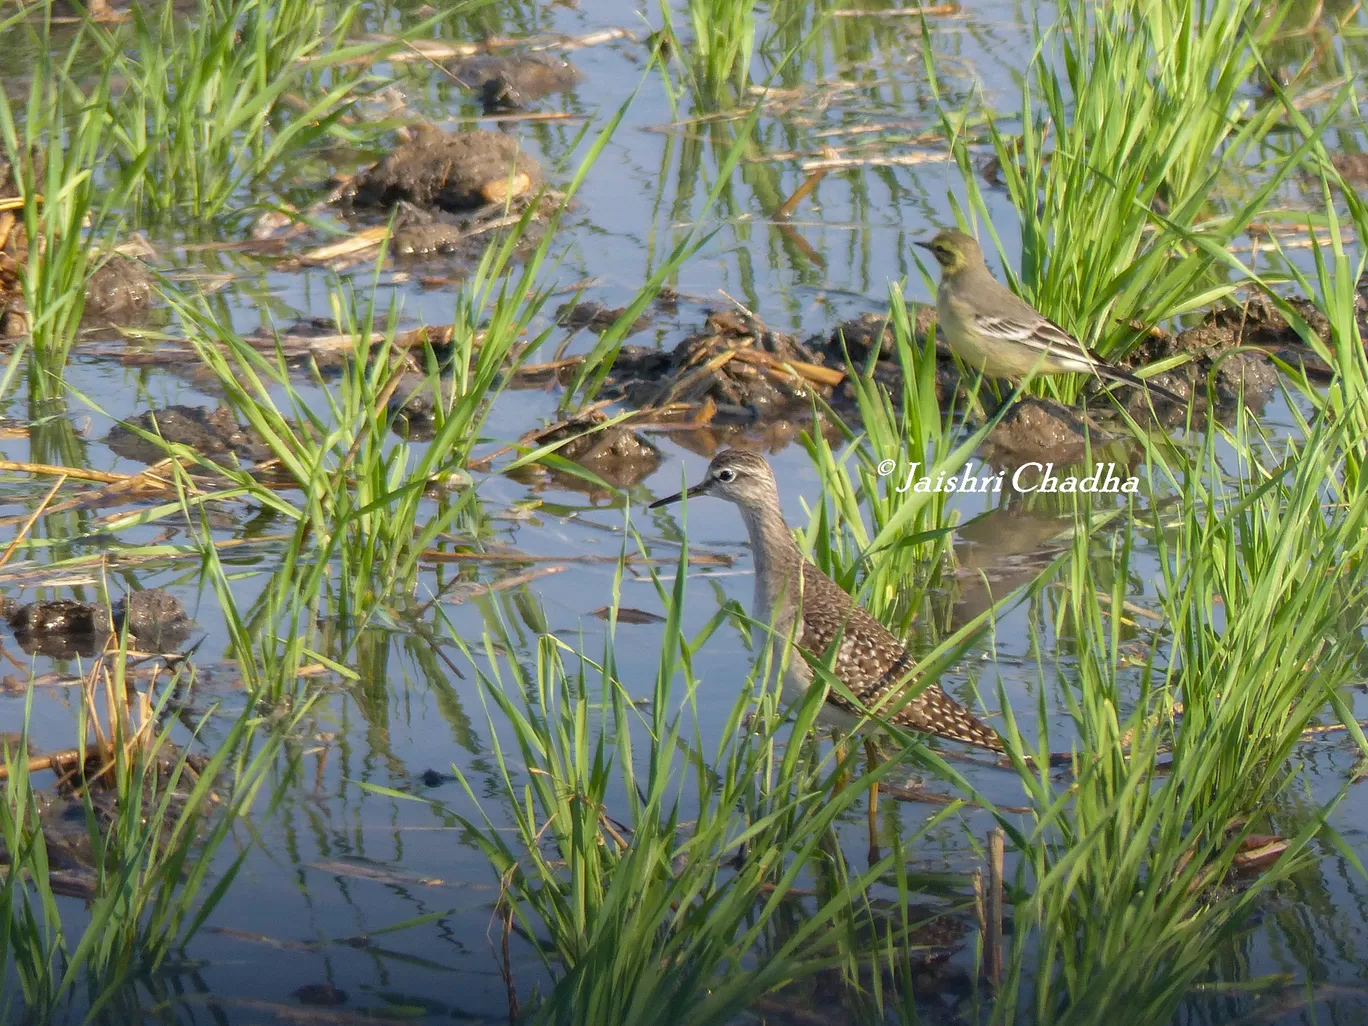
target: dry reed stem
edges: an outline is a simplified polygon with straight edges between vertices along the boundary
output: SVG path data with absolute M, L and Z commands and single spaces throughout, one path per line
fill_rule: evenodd
M 60 767 L 69 762 L 81 762 L 82 750 L 78 748 L 74 748 L 33 757 L 27 760 L 27 772 L 30 774 Z M 7 780 L 10 775 L 10 765 L 0 763 L 0 780 Z M 94 753 L 87 752 L 86 758 L 87 762 Z
M 67 479 L 66 474 L 58 478 L 37 507 L 20 528 L 13 539 L 0 557 L 0 568 L 8 563 L 17 547 L 28 533 L 36 521 L 42 514 L 63 484 Z
M 826 169 L 817 169 L 809 174 L 793 193 L 772 214 L 772 220 L 787 220 L 802 200 L 809 195 L 826 175 Z
M 305 265 L 316 264 L 324 264 L 343 257 L 349 257 L 368 252 L 380 246 L 388 235 L 389 231 L 388 224 L 364 229 L 337 241 L 319 246 L 305 252 L 297 257 L 298 262 Z
M 914 153 L 899 155 L 885 155 L 865 157 L 846 157 L 805 161 L 800 166 L 800 170 L 807 171 L 869 167 L 916 166 L 932 163 L 943 163 L 953 159 L 950 153 Z
M 972 874 L 972 884 L 975 906 L 975 912 L 982 946 L 981 959 L 981 970 L 986 976 L 989 939 L 988 913 L 983 876 L 983 871 L 981 867 L 976 867 Z
M 495 910 L 500 920 L 500 974 L 505 984 L 510 1026 L 515 1026 L 521 1014 L 510 951 L 509 939 L 512 931 L 513 915 L 513 907 L 510 894 L 513 874 L 518 871 L 515 864 L 501 875 L 499 896 L 496 900 Z
M 990 983 L 996 986 L 1000 981 L 1002 973 L 1003 906 L 1004 902 L 1003 885 L 1005 854 L 1005 833 L 1000 827 L 990 831 L 989 842 L 988 934 L 985 965 Z
M 855 18 L 860 17 L 874 18 L 895 17 L 943 16 L 960 15 L 963 11 L 960 4 L 952 2 L 923 7 L 909 7 L 882 9 L 841 9 L 830 12 L 833 17 Z
M 584 554 L 576 556 L 505 553 L 446 552 L 433 549 L 426 549 L 420 554 L 422 558 L 438 562 L 559 562 L 584 564 L 617 563 L 620 556 L 605 554 Z M 731 556 L 691 553 L 688 562 L 693 565 L 731 566 L 734 561 Z M 671 558 L 648 558 L 630 555 L 624 562 L 629 566 L 635 565 L 654 566 L 674 565 L 678 560 Z
M 106 484 L 124 483 L 139 475 L 131 475 L 38 463 L 0 460 L 0 471 L 7 471 L 27 473 L 37 476 L 52 476 L 93 481 Z

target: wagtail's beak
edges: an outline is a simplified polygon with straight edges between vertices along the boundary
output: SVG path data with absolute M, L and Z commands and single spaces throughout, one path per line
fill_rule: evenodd
M 656 509 L 679 501 L 685 498 L 694 498 L 707 493 L 707 482 L 705 481 L 691 487 L 686 490 L 658 500 L 649 504 L 648 509 Z
M 928 241 L 915 241 L 914 245 L 932 252 L 933 248 L 932 243 Z

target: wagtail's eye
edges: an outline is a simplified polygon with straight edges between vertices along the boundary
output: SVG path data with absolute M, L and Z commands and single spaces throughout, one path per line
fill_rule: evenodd
M 716 476 L 718 480 L 724 483 L 729 483 L 735 480 L 736 476 L 735 470 L 730 468 L 725 468 L 718 471 Z

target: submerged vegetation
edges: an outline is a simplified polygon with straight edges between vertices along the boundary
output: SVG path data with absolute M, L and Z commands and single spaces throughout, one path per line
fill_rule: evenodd
M 778 1022 L 1165 1023 L 1353 1019 L 1363 995 L 1335 987 L 1362 970 L 1363 799 L 1368 420 L 1362 293 L 1368 212 L 1353 186 L 1367 144 L 1355 94 L 1367 22 L 1358 6 L 1140 0 L 1061 4 L 1055 24 L 1015 25 L 1017 54 L 982 81 L 978 13 L 951 5 L 664 3 L 641 24 L 519 0 L 430 8 L 228 0 L 75 9 L 50 1 L 4 9 L 0 45 L 20 56 L 0 93 L 0 309 L 5 615 L 20 649 L 0 687 L 13 732 L 0 736 L 0 943 L 4 1021 L 297 1020 L 299 1016 L 604 1024 Z M 769 448 L 803 550 L 909 644 L 919 680 L 941 684 L 1001 732 L 1001 761 L 866 717 L 882 761 L 816 728 L 827 693 L 845 688 L 813 652 L 819 686 L 786 704 L 768 623 L 751 619 L 739 526 L 699 499 L 678 515 L 643 508 L 681 473 L 670 452 L 710 453 L 729 443 Z M 940 353 L 927 300 L 935 279 L 907 244 L 938 222 L 974 232 L 1014 290 L 1109 359 L 1146 365 L 1190 403 L 1163 411 L 1085 379 L 989 382 Z M 906 473 L 999 475 L 1045 463 L 1063 475 L 1109 465 L 1139 482 L 1124 494 L 900 489 Z

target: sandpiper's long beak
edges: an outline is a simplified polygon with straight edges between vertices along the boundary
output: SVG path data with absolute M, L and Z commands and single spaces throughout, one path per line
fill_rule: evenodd
M 705 481 L 691 487 L 686 490 L 658 500 L 649 504 L 648 509 L 656 509 L 679 501 L 685 498 L 694 498 L 707 493 L 707 482 Z

